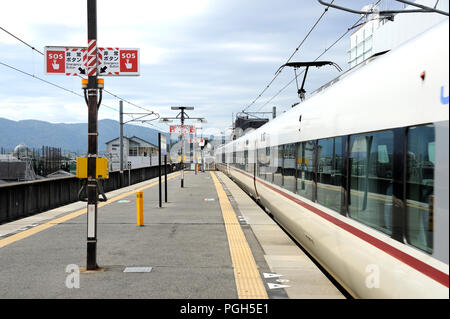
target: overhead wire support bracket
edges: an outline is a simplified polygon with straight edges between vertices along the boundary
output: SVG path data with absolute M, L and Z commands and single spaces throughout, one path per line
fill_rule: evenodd
M 152 111 L 151 111 L 147 113 L 123 113 L 121 114 L 126 114 L 132 117 L 132 119 L 122 123 L 124 124 L 135 121 L 139 122 L 147 122 L 154 121 L 160 118 L 160 117 L 159 113 L 156 113 Z M 153 119 L 144 119 L 149 116 L 153 116 L 153 115 L 157 117 Z M 134 116 L 137 115 L 141 115 L 137 117 Z
M 310 67 L 312 66 L 319 67 L 326 65 L 331 65 L 335 67 L 340 73 L 342 70 L 339 65 L 334 62 L 330 61 L 315 61 L 311 62 L 290 62 L 283 65 L 277 70 L 277 73 L 281 71 L 286 66 L 294 68 L 295 78 L 297 85 L 297 92 L 302 102 L 305 99 L 306 91 L 304 88 L 305 83 L 309 68 Z M 299 89 L 297 78 L 297 69 L 301 67 L 306 67 L 305 73 L 303 79 L 301 87 Z
M 299 50 L 300 48 L 305 42 L 312 32 L 328 11 L 328 7 L 326 8 L 325 8 L 323 12 L 318 18 L 306 35 L 301 42 L 290 56 L 286 62 L 287 64 Z M 280 69 L 266 86 L 258 96 L 249 104 L 241 111 L 245 111 L 255 104 L 258 99 L 262 97 L 262 96 L 269 88 L 275 80 L 279 75 L 281 71 Z M 331 0 L 331 4 L 332 3 L 336 0 Z
M 244 114 L 250 116 L 251 116 L 257 119 L 263 119 L 263 118 L 256 115 L 254 114 L 274 114 L 271 112 L 255 112 L 241 111 L 236 114 L 237 118 L 240 114 Z

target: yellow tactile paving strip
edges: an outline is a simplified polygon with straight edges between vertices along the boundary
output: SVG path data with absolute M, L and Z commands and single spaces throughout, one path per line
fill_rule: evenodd
M 87 208 L 83 208 L 83 209 L 73 212 L 61 217 L 54 219 L 30 229 L 21 232 L 0 240 L 0 248 L 4 247 L 10 244 L 28 237 L 40 232 L 53 226 L 57 225 L 82 215 L 86 213 Z M 114 197 L 105 202 L 98 203 L 98 208 L 119 200 L 123 198 L 131 195 L 138 190 L 133 190 Z M 139 188 L 139 190 L 142 190 L 158 185 L 158 182 L 154 182 L 150 184 Z M 181 174 L 178 173 L 169 177 L 168 176 L 168 180 L 175 178 Z
M 210 172 L 218 195 L 220 205 L 222 212 L 226 230 L 232 261 L 234 268 L 234 272 L 238 295 L 239 299 L 269 299 L 255 261 L 249 246 L 229 200 L 219 181 L 214 172 Z

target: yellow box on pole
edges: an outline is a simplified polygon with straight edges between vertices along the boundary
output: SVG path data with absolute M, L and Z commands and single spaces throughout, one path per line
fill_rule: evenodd
M 108 162 L 107 158 L 96 158 L 96 179 L 107 179 L 109 178 L 108 173 Z M 79 178 L 88 178 L 87 168 L 88 158 L 86 157 L 77 157 L 76 164 L 76 177 Z
M 136 194 L 136 198 L 137 216 L 137 225 L 139 226 L 143 226 L 144 224 L 143 204 L 143 192 L 141 191 L 137 191 Z

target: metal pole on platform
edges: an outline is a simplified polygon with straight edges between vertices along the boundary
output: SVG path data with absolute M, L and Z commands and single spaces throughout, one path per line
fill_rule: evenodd
M 158 159 L 159 183 L 159 206 L 161 209 L 162 205 L 162 174 L 161 165 L 162 167 L 161 158 L 161 133 L 158 133 Z
M 192 142 L 193 147 L 193 151 L 195 158 L 195 173 L 197 176 L 199 163 L 198 158 L 198 151 L 196 147 L 196 142 L 198 148 L 197 137 L 197 128 L 195 128 L 193 143 Z
M 120 119 L 120 140 L 119 138 L 120 148 L 120 186 L 122 187 L 124 182 L 124 178 L 123 171 L 124 167 L 123 149 L 124 145 L 123 144 L 123 124 L 124 126 L 123 119 L 123 102 L 122 99 L 119 103 Z
M 87 207 L 87 270 L 94 270 L 98 268 L 96 260 L 97 236 L 97 211 L 98 193 L 96 175 L 96 163 L 98 147 L 98 115 L 97 92 L 98 89 L 97 80 L 97 11 L 96 0 L 87 0 L 88 36 L 88 61 L 87 65 L 88 73 L 88 160 L 88 170 L 87 193 L 88 200 Z
M 131 184 L 131 163 L 129 160 L 127 164 L 128 166 L 128 186 L 132 185 Z
M 168 154 L 164 155 L 164 162 L 165 170 L 164 168 L 165 178 L 165 200 L 166 204 L 168 202 L 167 187 L 167 155 Z
M 181 128 L 182 132 L 181 137 L 181 160 L 179 164 L 181 164 L 181 188 L 185 187 L 184 186 L 184 150 L 185 132 L 184 123 L 185 119 L 189 119 L 191 120 L 193 119 L 204 120 L 204 118 L 190 118 L 185 112 L 185 110 L 193 110 L 194 108 L 195 107 L 185 106 L 179 106 L 181 107 L 172 106 L 171 109 L 174 110 L 180 110 L 180 113 L 175 117 L 173 118 L 164 118 L 160 120 L 167 122 L 170 119 L 182 120 L 181 121 Z
M 205 162 L 203 149 L 201 150 L 202 162 L 202 172 L 205 172 Z
M 181 182 L 181 188 L 185 187 L 184 186 L 184 134 L 185 136 L 184 127 L 184 110 L 185 109 L 181 108 L 181 119 L 182 131 L 182 135 L 181 154 L 181 163 L 182 167 Z

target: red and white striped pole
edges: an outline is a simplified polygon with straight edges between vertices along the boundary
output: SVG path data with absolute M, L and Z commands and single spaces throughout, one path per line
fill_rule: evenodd
M 88 39 L 88 49 L 87 56 L 88 54 L 87 65 L 87 73 L 89 77 L 98 75 L 97 74 L 97 40 L 95 39 Z

